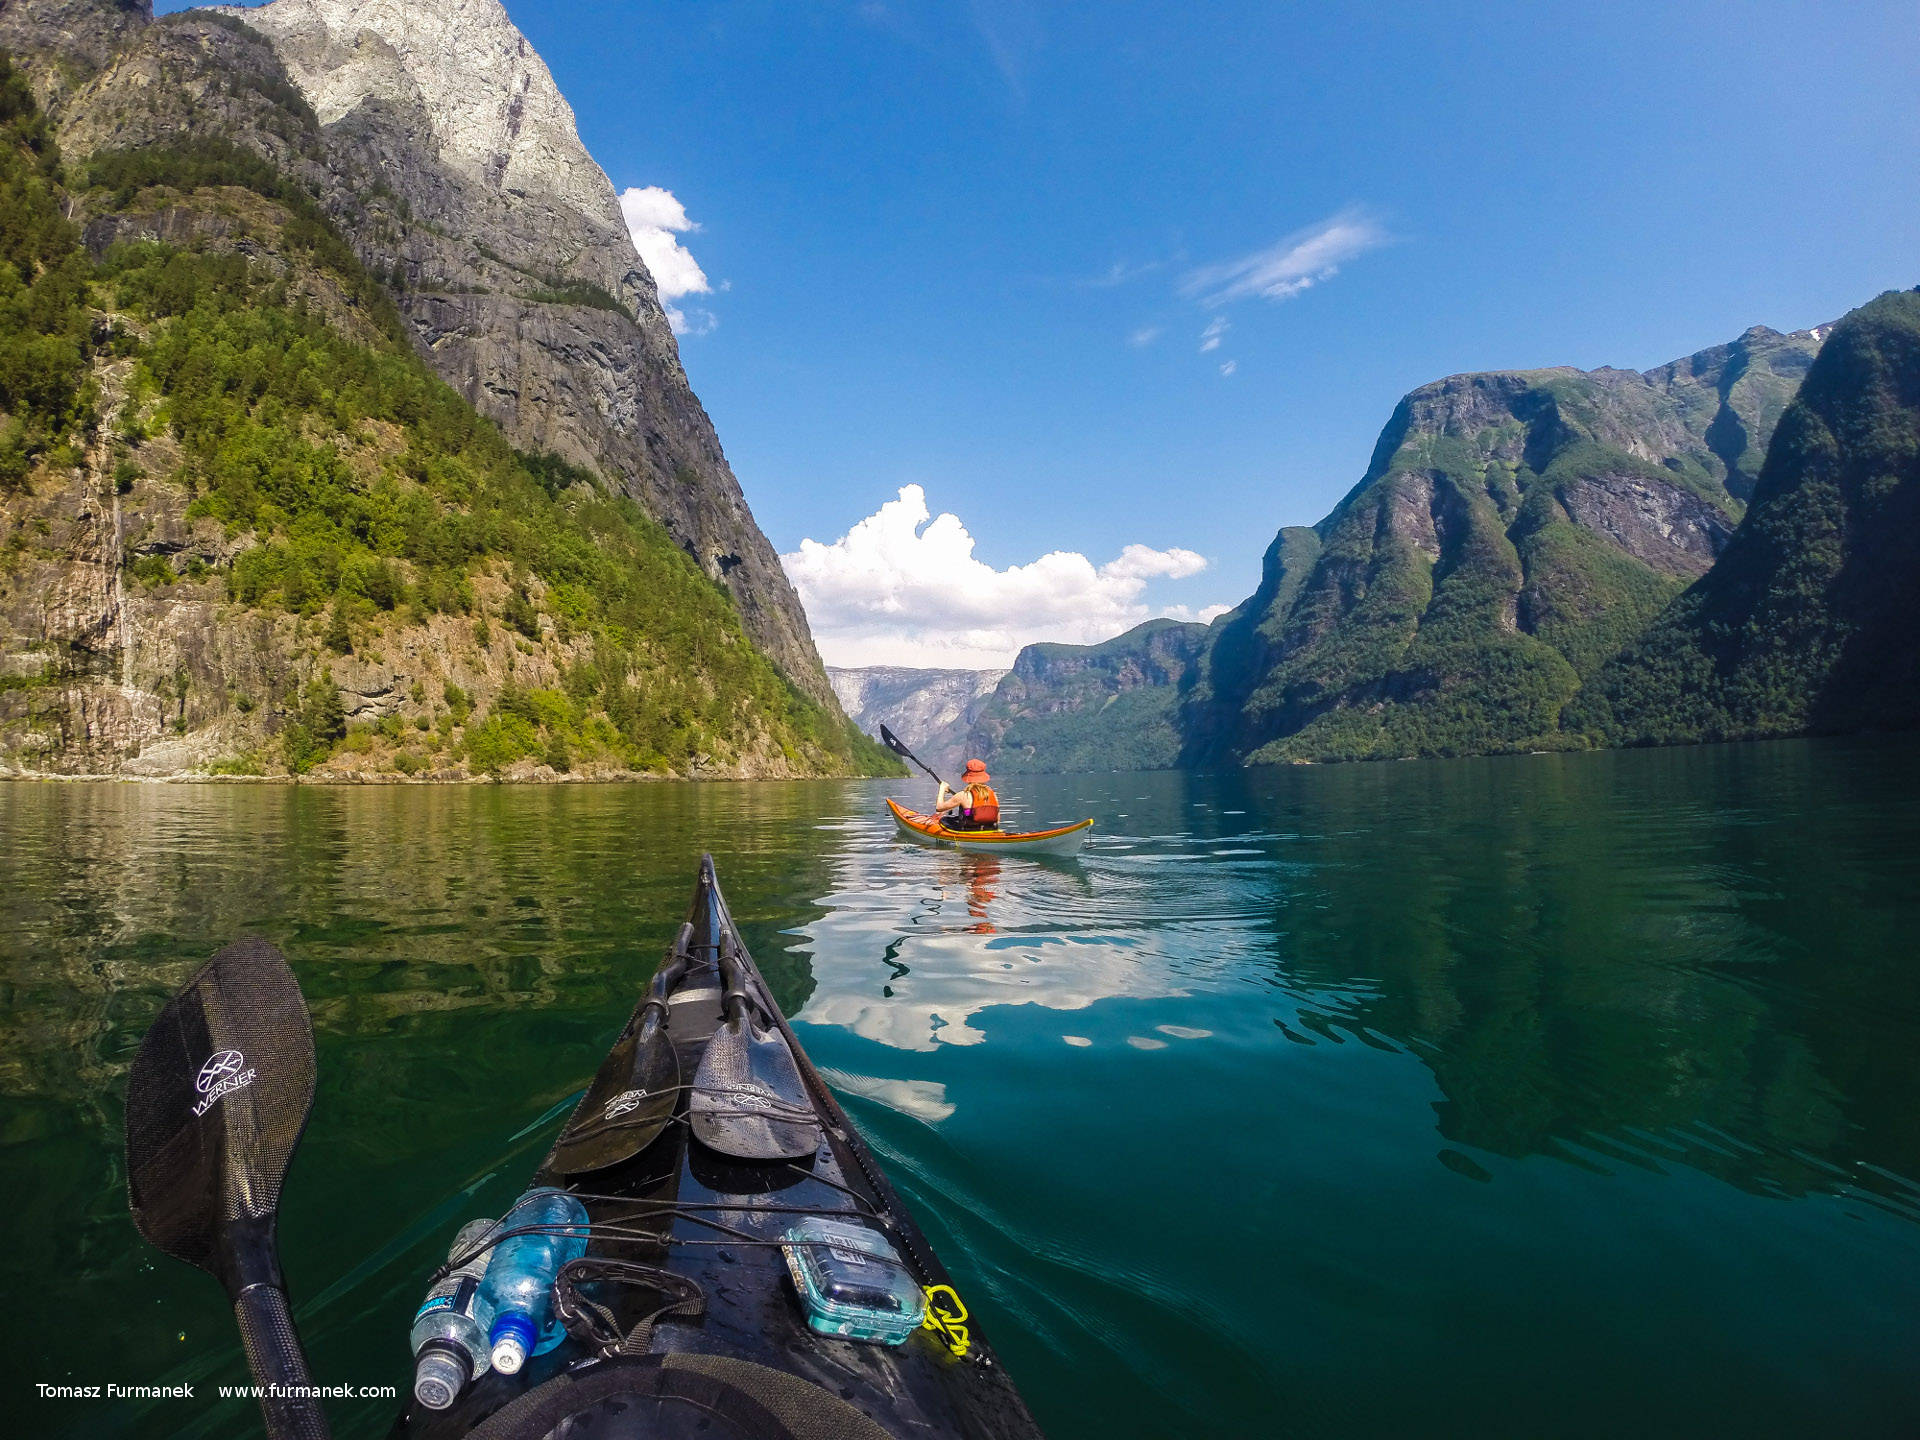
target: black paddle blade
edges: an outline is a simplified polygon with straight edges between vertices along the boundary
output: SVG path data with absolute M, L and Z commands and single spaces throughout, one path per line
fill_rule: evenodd
M 285 1175 L 311 1109 L 315 1084 L 315 1052 L 310 1017 L 298 984 L 281 953 L 267 941 L 250 938 L 226 947 L 205 964 L 154 1020 L 134 1060 L 128 1087 L 125 1131 L 130 1207 L 139 1232 L 154 1246 L 237 1287 L 230 1237 L 236 1226 L 252 1231 L 275 1215 Z
M 747 1161 L 795 1160 L 814 1154 L 823 1132 L 790 1048 L 779 1028 L 758 1026 L 754 999 L 746 989 L 743 967 L 731 949 L 723 948 L 719 961 L 725 988 L 725 1022 L 709 1041 L 698 1068 L 689 1105 L 690 1126 L 698 1141 L 719 1153 Z
M 680 1089 L 680 1064 L 668 1034 L 663 1009 L 643 1004 L 607 1058 L 555 1146 L 546 1168 L 558 1176 L 570 1176 L 605 1169 L 641 1153 L 657 1138 L 673 1115 Z
M 667 998 L 691 965 L 692 923 L 683 923 L 662 965 L 650 983 L 648 996 L 635 1010 L 556 1143 L 544 1169 L 561 1177 L 605 1169 L 641 1153 L 654 1141 L 674 1114 L 681 1086 L 679 1061 L 667 1030 Z
M 886 725 L 882 724 L 880 728 L 880 737 L 883 743 L 891 750 L 904 757 L 911 758 L 910 752 L 906 748 Z
M 713 1035 L 701 1060 L 690 1101 L 692 1134 L 703 1144 L 724 1155 L 747 1161 L 795 1160 L 813 1155 L 823 1135 L 790 1049 L 778 1030 L 761 1030 L 743 1010 Z

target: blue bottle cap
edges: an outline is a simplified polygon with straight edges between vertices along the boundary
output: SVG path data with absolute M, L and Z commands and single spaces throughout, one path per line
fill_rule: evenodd
M 536 1333 L 530 1321 L 524 1316 L 514 1312 L 498 1315 L 493 1324 L 488 1338 L 492 1349 L 491 1361 L 493 1368 L 504 1374 L 516 1374 L 534 1347 Z

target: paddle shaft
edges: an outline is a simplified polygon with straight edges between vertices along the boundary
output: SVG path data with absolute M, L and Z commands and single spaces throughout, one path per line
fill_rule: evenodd
M 284 1291 L 273 1285 L 255 1284 L 242 1289 L 235 1299 L 234 1312 L 250 1371 L 262 1390 L 259 1400 L 267 1433 L 272 1440 L 329 1440 L 330 1431 L 319 1402 L 293 1323 Z
M 881 729 L 883 742 L 896 753 L 907 759 L 945 788 L 946 783 L 943 779 L 909 750 L 884 724 Z

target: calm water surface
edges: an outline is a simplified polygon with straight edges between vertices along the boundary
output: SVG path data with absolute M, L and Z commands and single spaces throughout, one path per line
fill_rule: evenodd
M 139 1245 L 126 1214 L 119 1134 L 124 1075 L 148 1019 L 201 959 L 239 932 L 266 933 L 290 955 L 313 1008 L 321 1060 L 318 1103 L 283 1206 L 283 1256 L 318 1380 L 406 1384 L 406 1323 L 455 1226 L 510 1202 L 616 1031 L 682 913 L 700 850 L 711 849 L 748 941 L 806 1043 L 903 1189 L 1054 1439 L 1142 1435 L 1913 1435 L 1920 1410 L 1920 746 L 1896 742 L 1789 744 L 1571 757 L 1300 769 L 1216 777 L 1157 774 L 1011 780 L 1001 791 L 1021 820 L 1101 816 L 1099 839 L 1077 863 L 979 859 L 899 844 L 879 817 L 881 783 L 378 790 L 0 785 L 0 1131 L 9 1219 L 0 1253 L 0 1365 L 35 1434 L 227 1436 L 258 1433 L 252 1404 L 207 1398 L 244 1369 L 219 1287 Z M 139 1405 L 31 1400 L 33 1383 L 194 1381 L 200 1399 Z M 380 1435 L 393 1402 L 335 1406 L 336 1434 Z

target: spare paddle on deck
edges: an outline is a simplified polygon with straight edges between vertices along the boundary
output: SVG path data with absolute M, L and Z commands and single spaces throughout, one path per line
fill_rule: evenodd
M 563 1177 L 605 1169 L 640 1154 L 655 1140 L 672 1117 L 681 1087 L 679 1060 L 667 1030 L 668 995 L 690 966 L 693 925 L 683 923 L 669 955 L 557 1141 L 544 1169 Z
M 946 782 L 921 761 L 883 724 L 880 728 L 881 738 L 884 744 L 892 751 L 913 763 L 937 782 L 945 790 Z
M 759 1025 L 759 1001 L 748 991 L 743 967 L 730 936 L 723 940 L 718 962 L 724 986 L 724 1022 L 710 1039 L 695 1077 L 689 1108 L 691 1126 L 696 1139 L 717 1152 L 740 1160 L 765 1162 L 802 1159 L 815 1153 L 822 1139 L 821 1126 L 790 1048 L 779 1028 Z
M 296 980 L 279 950 L 261 939 L 239 941 L 216 954 L 165 1007 L 149 1029 L 133 1062 L 126 1101 L 125 1137 L 130 1207 L 139 1233 L 163 1252 L 209 1272 L 222 1282 L 232 1300 L 250 1371 L 261 1386 L 281 1387 L 282 1394 L 260 1399 L 268 1435 L 275 1440 L 326 1440 L 328 1432 L 291 1319 L 275 1240 L 281 1186 L 312 1107 L 316 1066 L 310 1017 Z

